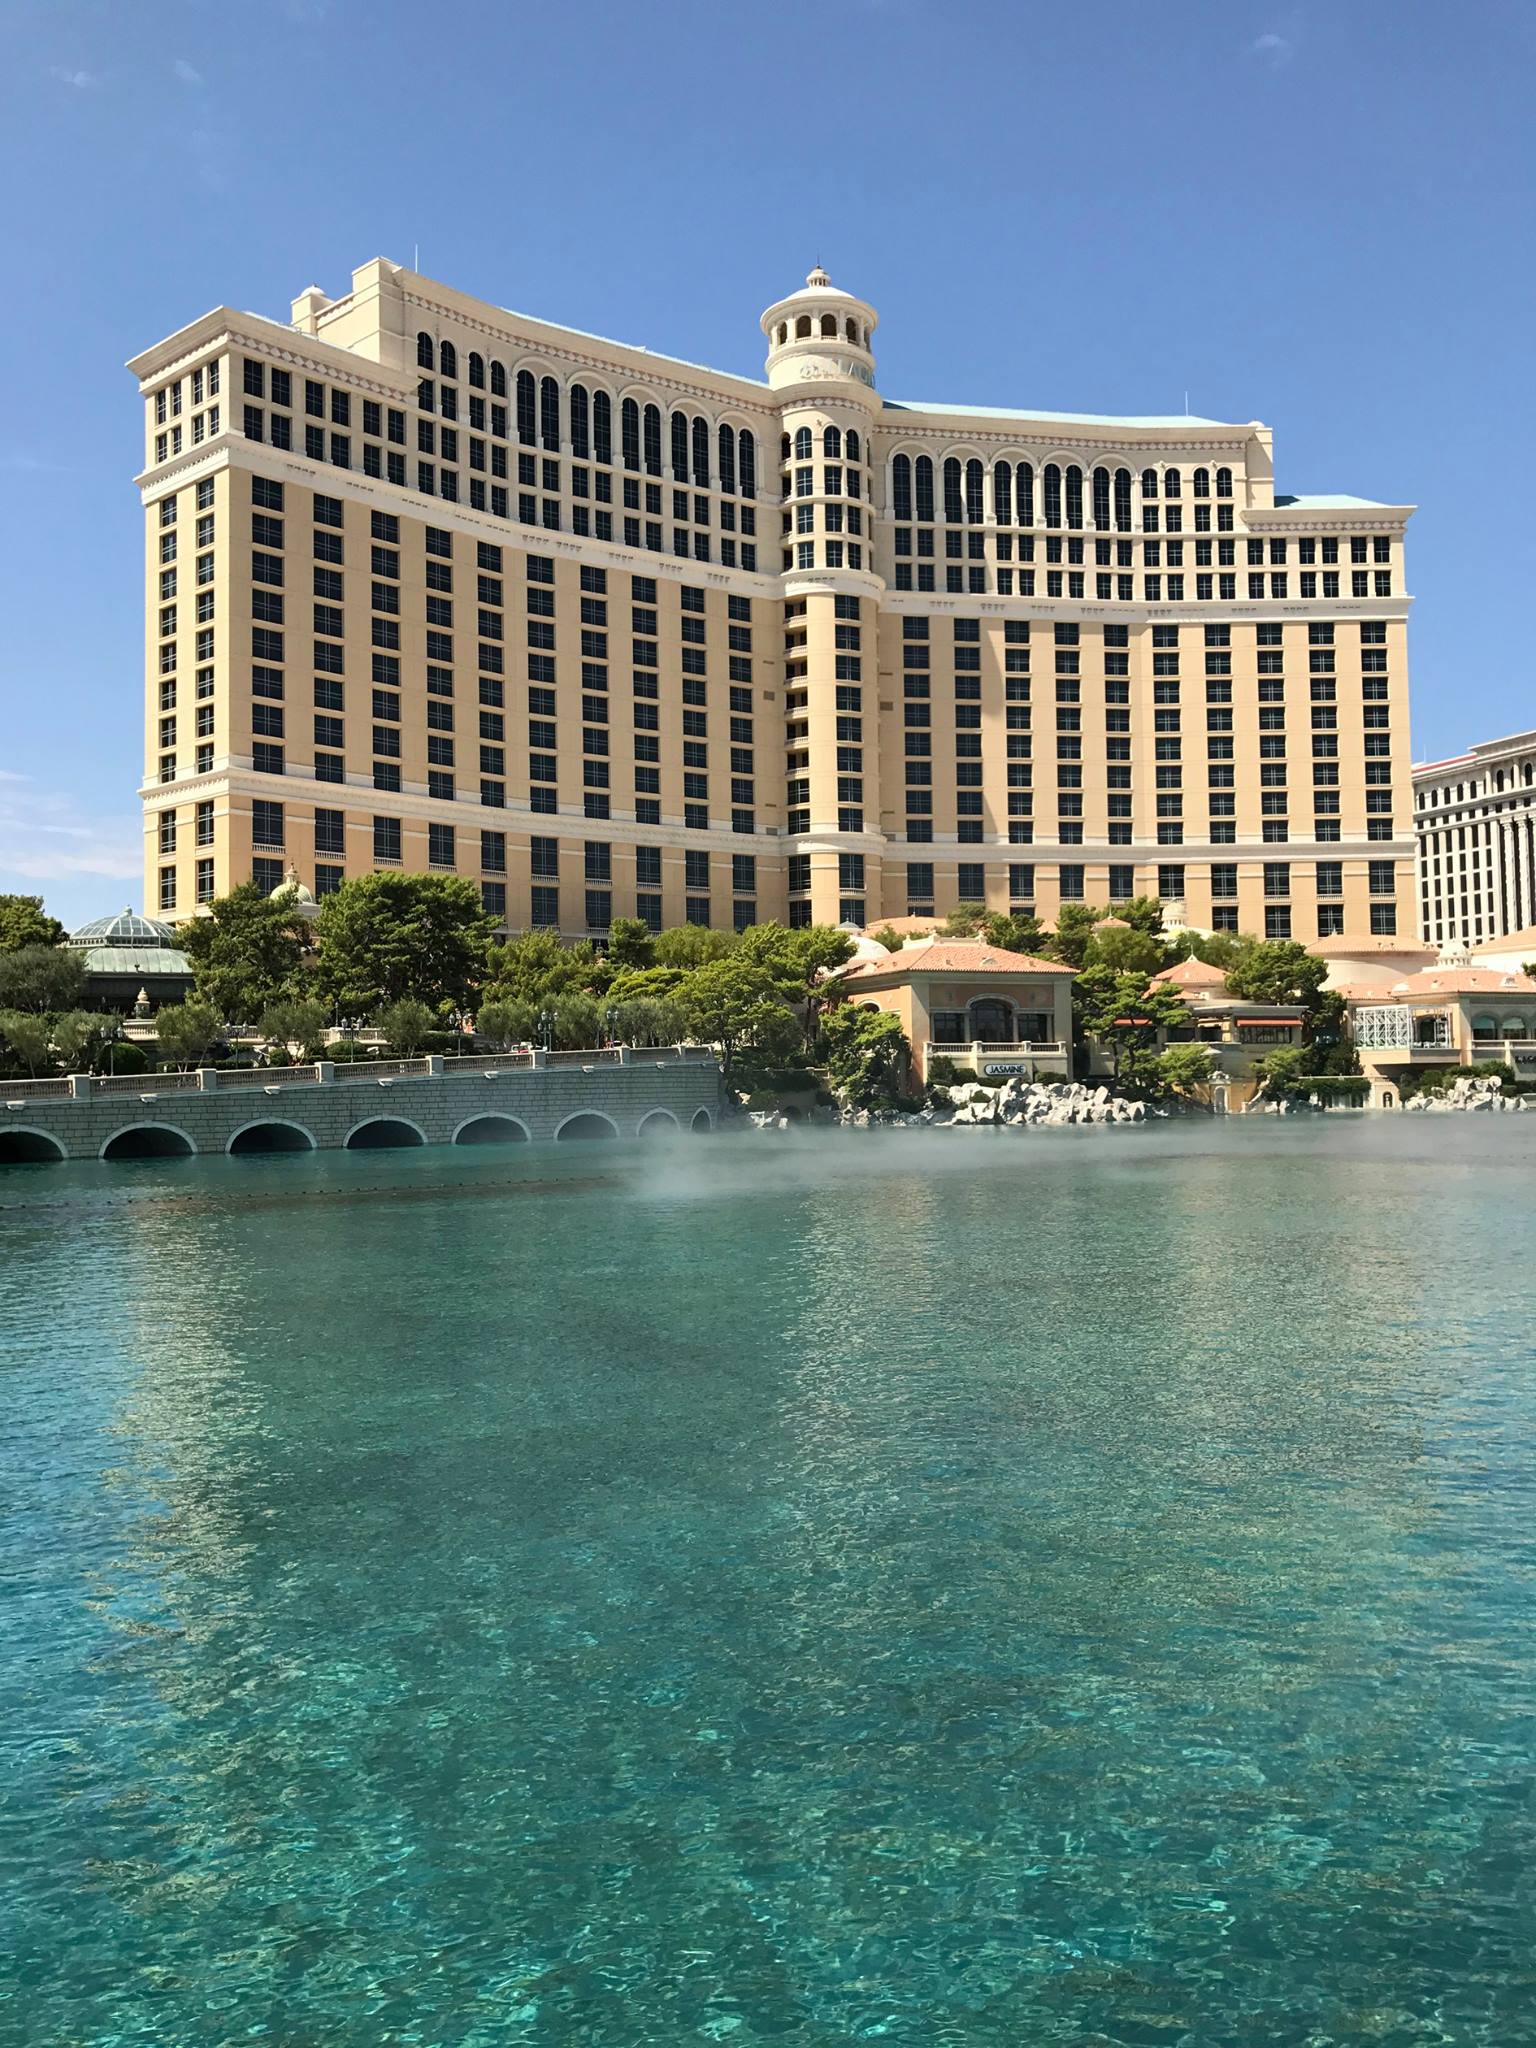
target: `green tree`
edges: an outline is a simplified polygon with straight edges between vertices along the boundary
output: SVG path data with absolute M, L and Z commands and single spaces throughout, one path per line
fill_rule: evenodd
M 532 1002 L 519 998 L 503 998 L 482 1002 L 476 1020 L 476 1030 L 498 1050 L 507 1050 L 518 1044 L 533 1044 L 538 1033 L 538 1009 Z
M 1187 1098 L 1198 1098 L 1211 1083 L 1215 1069 L 1214 1056 L 1209 1047 L 1191 1042 L 1169 1045 L 1157 1058 L 1157 1077 L 1162 1090 Z
M 540 1008 L 566 991 L 589 990 L 598 978 L 595 951 L 587 941 L 565 946 L 554 932 L 539 928 L 491 950 L 483 995 L 492 1000 L 526 1001 Z
M 182 1004 L 163 1006 L 155 1015 L 155 1033 L 160 1054 L 183 1070 L 201 1065 L 221 1036 L 222 1020 L 210 1004 L 192 998 Z
M 685 1035 L 686 1025 L 680 1004 L 672 998 L 655 999 L 640 997 L 617 1003 L 613 1010 L 615 1032 L 622 1043 L 642 1047 L 679 1044 Z
M 1189 1010 L 1181 995 L 1152 981 L 1145 974 L 1123 971 L 1107 965 L 1096 965 L 1079 972 L 1073 987 L 1074 1020 L 1078 1030 L 1110 1050 L 1115 1078 L 1122 1079 L 1128 1054 L 1155 1052 L 1158 1033 L 1188 1023 Z
M 1105 914 L 1102 909 L 1085 903 L 1069 901 L 1061 905 L 1058 912 L 1055 932 L 1051 935 L 1049 956 L 1078 970 L 1085 965 L 1088 949 L 1093 937 L 1093 927 Z
M 596 998 L 580 990 L 570 990 L 559 996 L 552 1006 L 552 1039 L 555 1046 L 564 1049 L 590 1049 L 598 1046 L 604 1034 L 604 1007 Z
M 991 913 L 984 920 L 983 933 L 988 943 L 1001 949 L 1036 957 L 1049 957 L 1050 935 L 1034 914 L 1013 914 Z
M 895 930 L 891 925 L 887 924 L 873 931 L 870 935 L 874 941 L 893 953 L 899 951 L 905 943 L 906 935 Z
M 781 1000 L 800 1009 L 805 1037 L 808 1043 L 814 1032 L 816 1000 L 827 976 L 850 959 L 856 948 L 849 934 L 835 927 L 815 925 L 793 930 L 773 922 L 747 928 L 740 936 L 732 957 L 757 965 L 770 975 Z
M 319 949 L 315 977 L 321 992 L 345 1014 L 358 1015 L 407 1000 L 423 1003 L 438 1017 L 471 1006 L 471 995 L 486 973 L 488 943 L 498 921 L 483 909 L 477 886 L 462 876 L 374 871 L 349 880 L 324 900 L 314 928 Z
M 252 881 L 238 886 L 212 904 L 207 915 L 191 919 L 179 929 L 180 942 L 193 968 L 195 995 L 226 1021 L 252 1022 L 273 1004 L 298 992 L 307 941 L 307 927 L 291 900 L 271 897 Z
M 65 1073 L 83 1072 L 92 1063 L 117 1025 L 113 1017 L 81 1010 L 72 1010 L 57 1016 L 52 1022 L 51 1039 L 53 1048 Z
M 948 912 L 938 928 L 945 936 L 960 937 L 974 936 L 982 930 L 988 915 L 984 903 L 967 901 L 959 903 Z
M 782 1057 L 798 1035 L 798 1026 L 770 972 L 755 962 L 726 957 L 708 961 L 689 976 L 680 993 L 680 1006 L 690 1032 L 698 1041 L 719 1046 L 723 1070 L 728 1074 L 738 1053 L 749 1047 L 768 1058 Z
M 44 911 L 42 897 L 16 894 L 0 894 L 0 953 L 36 946 L 56 947 L 62 944 L 66 936 L 64 925 Z
M 607 991 L 608 1001 L 618 1005 L 640 1000 L 659 1001 L 671 1000 L 687 978 L 685 969 L 654 967 L 625 970 L 614 976 Z
M 1157 897 L 1140 896 L 1110 906 L 1110 913 L 1146 936 L 1160 940 L 1164 937 L 1163 905 Z
M 1231 992 L 1247 1001 L 1268 1004 L 1301 1004 L 1307 1011 L 1309 1033 L 1316 1019 L 1325 1007 L 1322 987 L 1330 965 L 1294 940 L 1265 941 L 1244 936 L 1239 942 L 1234 959 L 1224 969 Z
M 296 998 L 269 1005 L 261 1017 L 259 1028 L 263 1039 L 286 1049 L 296 1044 L 304 1061 L 312 1061 L 320 1057 L 325 1045 L 330 1014 L 325 1004 L 314 998 Z
M 822 1017 L 822 1041 L 828 1080 L 836 1092 L 855 1108 L 870 1108 L 894 1102 L 904 1091 L 911 1053 L 899 1017 L 893 1013 L 846 1001 L 832 1006 Z
M 0 1010 L 0 1036 L 8 1046 L 15 1061 L 25 1067 L 29 1076 L 36 1078 L 40 1067 L 53 1067 L 51 1055 L 52 1032 L 49 1020 L 41 1015 L 12 1009 Z
M 1260 1092 L 1275 1098 L 1295 1096 L 1302 1092 L 1301 1083 L 1310 1063 L 1307 1049 L 1299 1046 L 1278 1046 L 1254 1060 L 1252 1068 L 1254 1078 L 1262 1084 Z
M 609 966 L 616 971 L 623 969 L 639 970 L 648 968 L 654 964 L 654 942 L 648 926 L 639 918 L 620 918 L 613 919 L 609 932 L 606 952 Z
M 379 1008 L 374 1021 L 384 1036 L 390 1051 L 395 1057 L 410 1058 L 417 1054 L 433 1029 L 437 1019 L 426 1003 L 411 997 L 403 997 Z
M 61 1012 L 79 1007 L 85 984 L 84 953 L 47 944 L 31 944 L 0 953 L 0 1007 L 36 1014 Z
M 719 959 L 731 951 L 736 943 L 734 934 L 705 926 L 686 924 L 670 928 L 656 935 L 653 944 L 653 957 L 655 965 L 689 970 Z
M 1159 940 L 1139 928 L 1111 925 L 1092 932 L 1086 950 L 1085 965 L 1110 967 L 1120 972 L 1149 976 L 1161 970 L 1166 961 L 1166 950 Z

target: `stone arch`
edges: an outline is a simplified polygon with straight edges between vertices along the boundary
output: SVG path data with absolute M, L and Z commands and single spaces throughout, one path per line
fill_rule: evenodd
M 237 1128 L 231 1135 L 226 1146 L 227 1154 L 238 1156 L 317 1149 L 315 1137 L 307 1128 L 289 1119 L 277 1118 L 264 1118 L 250 1121 Z
M 696 1110 L 690 1122 L 690 1132 L 694 1134 L 712 1134 L 715 1128 L 714 1119 L 710 1111 L 702 1107 Z
M 104 1140 L 98 1156 L 103 1160 L 143 1158 L 195 1157 L 197 1149 L 191 1137 L 177 1127 L 164 1123 L 145 1121 L 122 1127 Z
M 502 1112 L 486 1112 L 466 1118 L 453 1131 L 451 1142 L 457 1146 L 530 1142 L 531 1135 L 525 1124 L 519 1119 Z
M 681 1135 L 677 1117 L 670 1111 L 663 1108 L 656 1108 L 643 1115 L 637 1127 L 637 1137 L 649 1141 L 670 1139 Z
M 620 1134 L 614 1122 L 607 1115 L 594 1111 L 582 1111 L 566 1116 L 557 1127 L 554 1135 L 557 1142 L 602 1142 L 617 1139 Z
M 0 1164 L 27 1163 L 57 1163 L 65 1161 L 69 1155 L 60 1140 L 50 1133 L 26 1126 L 10 1126 L 0 1131 Z
M 363 1119 L 349 1131 L 343 1149 L 356 1150 L 422 1146 L 427 1143 L 425 1134 L 417 1124 L 403 1117 L 376 1116 Z

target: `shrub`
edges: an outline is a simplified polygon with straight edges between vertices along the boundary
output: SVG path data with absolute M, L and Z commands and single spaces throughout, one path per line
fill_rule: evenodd
M 958 1084 L 961 1078 L 960 1072 L 953 1059 L 943 1055 L 937 1055 L 928 1062 L 927 1079 L 931 1087 L 946 1087 Z

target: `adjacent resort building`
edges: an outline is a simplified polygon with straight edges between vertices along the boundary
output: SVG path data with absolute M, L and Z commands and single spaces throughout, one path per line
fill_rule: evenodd
M 876 310 L 818 270 L 761 314 L 766 380 L 722 372 L 522 316 L 380 259 L 359 268 L 344 296 L 305 290 L 286 324 L 219 306 L 133 360 L 146 416 L 146 905 L 174 921 L 246 879 L 272 889 L 292 866 L 317 898 L 374 867 L 469 875 L 505 926 L 601 937 L 615 916 L 739 926 L 770 918 L 870 926 L 972 902 L 1053 917 L 1061 903 L 1158 894 L 1188 924 L 1306 940 L 1415 935 L 1403 542 L 1410 507 L 1277 492 L 1270 427 L 1184 416 L 1124 418 L 886 399 L 876 383 Z
M 1412 773 L 1421 931 L 1426 942 L 1437 947 L 1483 947 L 1524 934 L 1526 959 L 1536 954 L 1536 731 L 1478 744 L 1463 755 L 1414 767 Z

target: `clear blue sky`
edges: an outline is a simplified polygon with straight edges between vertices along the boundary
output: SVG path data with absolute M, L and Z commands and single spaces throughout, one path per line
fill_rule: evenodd
M 502 305 L 749 374 L 762 370 L 757 314 L 818 259 L 880 310 L 879 381 L 887 396 L 1137 414 L 1181 411 L 1274 426 L 1279 489 L 1347 493 L 1421 506 L 1409 534 L 1415 756 L 1531 726 L 1533 526 L 1514 501 L 1531 488 L 1536 11 L 1527 0 L 1400 0 L 1388 9 L 1347 0 L 1100 0 L 1096 6 L 799 0 L 763 6 L 373 0 L 10 0 L 0 27 L 0 180 L 7 195 L 4 492 L 5 644 L 0 729 L 0 888 L 42 889 L 67 922 L 140 898 L 135 789 L 141 766 L 141 523 L 133 488 L 142 424 L 125 358 L 220 301 L 280 317 L 309 282 L 339 292 L 359 262 L 390 256 Z

